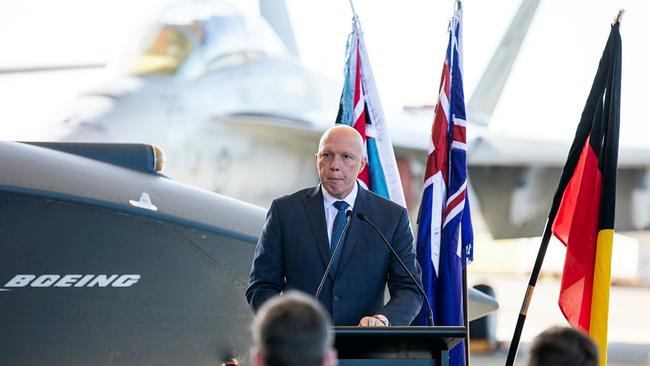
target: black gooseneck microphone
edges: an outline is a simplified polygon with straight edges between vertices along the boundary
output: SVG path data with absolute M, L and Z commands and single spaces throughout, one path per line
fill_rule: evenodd
M 415 285 L 423 297 L 426 303 L 427 309 L 427 316 L 430 327 L 434 325 L 432 312 L 429 300 L 421 286 L 396 252 L 392 246 L 385 237 L 382 233 L 373 222 L 368 219 L 363 213 L 358 212 L 357 217 L 362 221 L 364 221 L 371 225 L 374 229 L 379 235 L 385 244 L 401 265 L 408 274 Z
M 347 210 L 345 214 L 346 216 L 346 224 L 335 246 L 332 254 L 329 261 L 324 274 L 321 280 L 314 298 L 318 300 L 319 296 L 321 292 L 326 278 L 330 270 L 337 251 L 342 241 L 346 234 L 351 222 L 352 210 Z

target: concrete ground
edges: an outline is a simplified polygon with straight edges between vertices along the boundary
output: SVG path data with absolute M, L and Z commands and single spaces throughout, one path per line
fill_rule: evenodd
M 610 344 L 608 362 L 608 366 L 625 366 L 650 365 L 648 362 L 648 352 L 650 348 L 646 345 L 614 344 Z M 484 354 L 478 355 L 474 354 L 470 356 L 470 365 L 475 366 L 504 366 L 507 356 L 508 350 L 506 348 L 491 354 Z M 527 361 L 527 354 L 528 344 L 522 344 L 514 365 L 526 365 Z
M 650 288 L 637 286 L 612 286 L 610 293 L 610 303 L 608 341 L 609 345 L 608 356 L 608 365 L 650 365 Z M 471 265 L 467 281 L 471 285 L 480 283 L 489 285 L 494 289 L 500 308 L 496 313 L 496 325 L 495 334 L 500 346 L 495 353 L 474 353 L 471 357 L 471 366 L 504 365 L 529 277 L 524 274 L 501 274 L 472 272 Z M 528 346 L 536 334 L 553 325 L 568 325 L 557 305 L 560 283 L 559 278 L 548 275 L 539 279 L 532 298 L 522 335 L 516 365 L 526 365 Z

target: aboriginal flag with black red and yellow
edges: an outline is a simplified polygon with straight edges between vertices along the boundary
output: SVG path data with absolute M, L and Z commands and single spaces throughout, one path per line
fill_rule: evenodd
M 589 333 L 598 345 L 600 356 L 599 365 L 606 365 L 607 332 L 611 259 L 614 228 L 615 202 L 620 114 L 621 55 L 621 40 L 619 30 L 620 23 L 616 22 L 612 27 L 587 101 L 556 192 L 551 210 L 552 233 L 566 245 L 566 255 L 560 291 L 559 306 L 570 324 Z

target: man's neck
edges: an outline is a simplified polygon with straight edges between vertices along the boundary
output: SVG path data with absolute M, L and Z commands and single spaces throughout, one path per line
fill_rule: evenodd
M 353 204 L 356 197 L 358 193 L 358 183 L 355 183 L 355 184 L 353 188 L 348 194 L 343 197 L 339 198 L 333 195 L 329 192 L 327 191 L 323 185 L 321 185 L 321 190 L 324 197 L 325 201 L 335 202 L 336 201 L 343 200 L 347 202 L 351 205 Z M 353 202 L 348 202 L 348 201 L 352 201 Z

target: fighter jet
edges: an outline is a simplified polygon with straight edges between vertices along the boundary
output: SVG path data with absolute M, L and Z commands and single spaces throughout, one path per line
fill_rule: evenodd
M 121 75 L 111 82 L 81 94 L 63 120 L 35 134 L 30 140 L 153 143 L 164 148 L 169 156 L 167 174 L 181 181 L 258 204 L 268 205 L 270 198 L 296 187 L 314 184 L 315 170 L 302 168 L 311 162 L 315 145 L 283 135 L 281 131 L 274 131 L 271 136 L 260 131 L 253 134 L 242 133 L 221 122 L 223 118 L 241 114 L 261 116 L 268 121 L 280 117 L 285 125 L 300 124 L 311 114 L 335 114 L 340 90 L 333 80 L 303 66 L 298 57 L 290 28 L 283 30 L 289 23 L 283 1 L 261 1 L 259 12 L 248 12 L 227 1 L 186 0 L 170 5 L 122 57 L 109 68 Z M 289 169 L 282 174 L 275 174 L 279 163 Z M 270 175 L 275 177 L 260 184 L 259 178 Z
M 170 155 L 167 174 L 175 179 L 265 207 L 275 198 L 317 182 L 313 158 L 320 134 L 334 123 L 341 86 L 302 65 L 283 1 L 261 1 L 259 13 L 248 13 L 227 2 L 212 3 L 196 0 L 173 4 L 140 39 L 136 46 L 117 66 L 122 76 L 109 84 L 83 94 L 65 119 L 34 140 L 153 143 L 163 147 Z M 512 238 L 539 235 L 569 147 L 570 137 L 544 140 L 528 135 L 509 135 L 493 128 L 492 118 L 538 9 L 540 0 L 523 0 L 479 82 L 468 101 L 468 157 L 471 191 L 493 238 Z M 410 212 L 417 210 L 433 108 L 406 108 L 402 113 L 387 116 Z M 650 228 L 650 149 L 639 147 L 632 148 L 621 143 L 620 165 L 616 228 L 620 232 Z M 578 114 L 571 119 L 577 124 Z
M 89 144 L 0 142 L 0 247 L 0 353 L 3 365 L 188 365 L 218 365 L 233 358 L 246 365 L 251 344 L 249 328 L 253 315 L 244 296 L 255 246 L 265 219 L 266 209 L 171 180 L 160 173 L 164 159 L 159 149 L 143 144 Z M 469 289 L 469 319 L 475 319 L 496 310 L 496 300 L 473 289 Z M 377 250 L 387 250 L 380 243 Z

